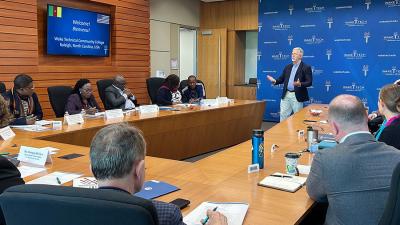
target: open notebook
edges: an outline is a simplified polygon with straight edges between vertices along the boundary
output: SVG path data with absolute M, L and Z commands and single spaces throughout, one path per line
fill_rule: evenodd
M 203 202 L 196 208 L 186 216 L 182 220 L 188 225 L 202 225 L 201 220 L 205 218 L 207 210 L 212 210 L 216 207 L 218 208 L 215 210 L 223 214 L 227 217 L 228 223 L 230 225 L 242 225 L 249 206 L 247 203 L 233 202 Z
M 305 183 L 307 178 L 305 177 L 293 176 L 281 173 L 275 173 L 271 175 L 266 177 L 257 184 L 261 186 L 262 186 L 281 190 L 291 192 L 295 192 L 302 187 Z

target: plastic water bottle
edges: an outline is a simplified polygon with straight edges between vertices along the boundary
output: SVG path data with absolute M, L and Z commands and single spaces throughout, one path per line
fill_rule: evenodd
M 259 168 L 262 169 L 264 168 L 264 131 L 260 129 L 255 129 L 253 130 L 252 141 L 252 164 L 259 164 Z
M 68 123 L 66 121 L 66 119 L 69 115 L 68 111 L 65 111 L 63 124 L 64 124 Z

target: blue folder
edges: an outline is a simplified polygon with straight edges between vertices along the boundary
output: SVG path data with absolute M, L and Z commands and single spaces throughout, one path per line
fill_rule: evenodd
M 142 190 L 139 192 L 135 193 L 135 197 L 136 196 L 146 199 L 153 199 L 167 194 L 175 191 L 180 190 L 179 188 L 170 184 L 160 181 L 152 180 L 150 181 L 146 181 L 143 186 Z

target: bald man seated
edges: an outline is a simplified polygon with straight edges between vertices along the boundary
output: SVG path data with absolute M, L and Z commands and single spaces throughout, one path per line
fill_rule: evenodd
M 137 101 L 135 96 L 134 96 L 132 91 L 127 88 L 126 87 L 126 82 L 125 78 L 121 75 L 116 75 L 113 80 L 113 84 L 105 89 L 105 108 L 106 110 L 113 109 L 118 109 L 127 110 L 135 108 L 136 105 L 137 107 Z

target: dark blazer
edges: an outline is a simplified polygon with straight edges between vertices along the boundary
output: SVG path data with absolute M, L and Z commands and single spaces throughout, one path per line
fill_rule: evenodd
M 21 103 L 16 91 L 15 91 L 10 90 L 6 92 L 4 96 L 7 101 L 9 101 L 9 105 L 10 111 L 14 116 L 15 120 L 11 122 L 11 125 L 26 125 L 26 119 L 25 117 L 21 117 Z M 33 93 L 32 98 L 34 103 L 34 107 L 33 112 L 32 114 L 36 116 L 39 121 L 43 118 L 43 114 L 41 106 L 36 93 Z
M 390 187 L 392 173 L 397 164 L 400 162 L 400 151 L 384 143 L 375 141 L 375 139 L 370 133 L 361 133 L 351 135 L 343 142 L 330 149 L 324 150 L 320 150 L 314 155 L 310 173 L 307 179 L 306 185 L 309 196 L 313 199 L 319 202 L 328 202 L 329 204 L 326 216 L 325 225 L 338 224 L 365 225 L 366 224 L 378 224 L 384 210 Z
M 2 193 L 8 188 L 12 186 L 24 184 L 24 180 L 21 177 L 21 175 L 19 171 L 9 160 L 2 156 L 0 156 L 0 194 Z M 6 224 L 5 223 L 5 222 L 3 214 L 0 208 L 0 225 Z
M 70 114 L 77 114 L 82 112 L 83 106 L 80 96 L 77 94 L 73 94 L 69 96 L 66 107 L 66 111 Z M 88 104 L 90 107 L 94 107 L 100 110 L 100 108 L 95 99 L 93 95 L 89 98 L 88 103 Z
M 162 86 L 158 89 L 157 94 L 157 105 L 163 106 L 172 105 L 172 94 L 170 90 L 166 86 Z
M 4 190 L 8 188 L 9 187 L 16 185 L 24 184 L 24 180 L 21 177 L 21 175 L 18 169 L 6 158 L 2 156 L 0 156 L 0 194 L 4 192 Z
M 395 120 L 390 124 L 390 125 L 384 128 L 378 140 L 385 143 L 398 149 L 400 149 L 400 118 L 399 118 Z
M 182 89 L 182 101 L 183 103 L 187 103 L 191 100 L 189 99 L 200 99 L 200 100 L 205 98 L 205 91 L 204 87 L 202 83 L 197 83 L 194 90 L 190 89 L 189 85 Z
M 182 215 L 180 210 L 177 206 L 170 203 L 167 203 L 155 200 L 151 200 L 156 210 L 158 218 L 159 225 L 186 225 L 183 221 Z M 122 189 L 110 186 L 108 187 L 99 187 L 99 189 L 104 189 L 113 190 L 117 192 L 126 193 L 128 198 L 133 196 L 128 192 Z
M 117 88 L 112 85 L 111 85 L 105 89 L 105 108 L 106 110 L 113 109 L 125 109 L 125 104 L 126 100 L 124 96 L 120 94 L 119 90 Z M 137 101 L 135 98 L 134 100 L 130 99 L 135 105 L 136 107 L 137 105 Z
M 298 68 L 295 76 L 294 81 L 297 81 L 299 78 L 301 83 L 301 87 L 294 87 L 296 98 L 298 102 L 304 102 L 309 100 L 308 92 L 306 87 L 310 87 L 312 84 L 312 70 L 310 66 L 306 64 L 301 61 L 301 62 Z M 283 82 L 284 85 L 282 94 L 281 98 L 283 99 L 285 97 L 287 90 L 288 83 L 293 65 L 294 64 L 288 64 L 284 69 L 282 73 L 276 80 L 276 81 L 275 85 L 282 84 Z

